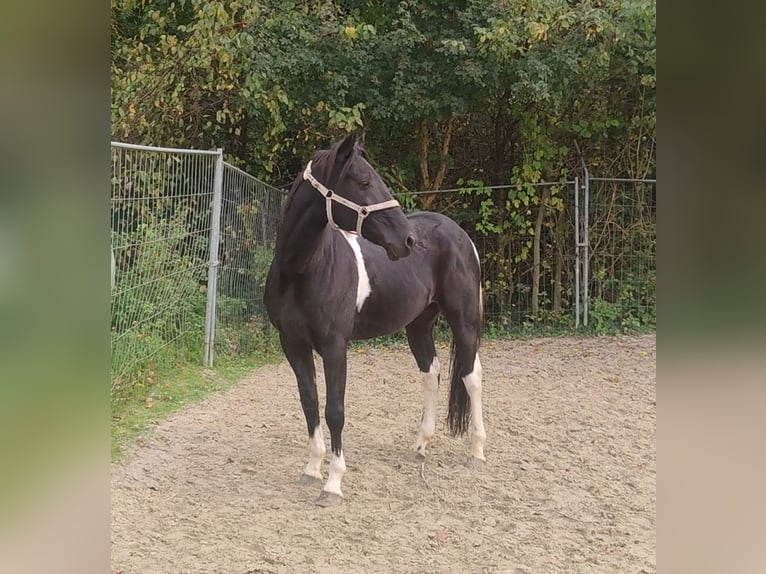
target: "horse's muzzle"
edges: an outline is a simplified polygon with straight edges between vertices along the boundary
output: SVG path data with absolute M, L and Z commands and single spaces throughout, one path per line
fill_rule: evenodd
M 387 255 L 391 261 L 395 261 L 410 255 L 416 243 L 416 239 L 413 234 L 409 234 L 405 240 L 404 245 L 398 246 L 391 244 L 387 244 L 385 247 Z

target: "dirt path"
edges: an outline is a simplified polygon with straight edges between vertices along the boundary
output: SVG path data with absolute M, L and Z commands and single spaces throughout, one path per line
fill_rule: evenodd
M 469 452 L 469 438 L 451 439 L 443 427 L 448 380 L 442 376 L 436 437 L 423 468 L 409 453 L 423 406 L 418 372 L 409 352 L 374 349 L 350 356 L 344 448 L 348 470 L 343 483 L 345 504 L 325 510 L 312 504 L 318 489 L 299 485 L 298 479 L 307 459 L 305 427 L 293 375 L 286 363 L 257 370 L 231 391 L 216 395 L 165 420 L 112 470 L 112 568 L 114 573 L 323 573 L 350 572 L 655 573 L 655 336 L 651 336 L 484 342 L 482 350 L 487 468 L 477 472 L 462 465 Z M 447 351 L 440 349 L 441 363 L 447 364 Z M 320 374 L 320 402 L 325 386 Z

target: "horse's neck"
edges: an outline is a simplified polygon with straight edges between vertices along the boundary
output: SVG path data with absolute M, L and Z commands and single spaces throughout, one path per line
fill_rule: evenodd
M 295 191 L 296 194 L 284 216 L 277 240 L 276 255 L 280 263 L 280 267 L 283 275 L 292 276 L 305 272 L 308 265 L 321 243 L 321 239 L 327 224 L 326 214 L 322 204 L 309 194 L 317 192 L 312 189 L 304 187 Z

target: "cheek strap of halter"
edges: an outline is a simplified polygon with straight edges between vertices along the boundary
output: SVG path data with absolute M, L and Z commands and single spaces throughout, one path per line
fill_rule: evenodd
M 303 178 L 311 183 L 313 187 L 325 197 L 326 201 L 326 212 L 328 221 L 334 230 L 342 229 L 335 222 L 332 215 L 332 203 L 336 202 L 352 210 L 357 214 L 356 232 L 362 238 L 362 225 L 366 217 L 373 212 L 391 208 L 400 207 L 399 203 L 396 199 L 392 199 L 382 202 L 370 205 L 362 206 L 337 194 L 320 183 L 313 175 L 311 171 L 312 162 L 310 160 L 303 173 Z

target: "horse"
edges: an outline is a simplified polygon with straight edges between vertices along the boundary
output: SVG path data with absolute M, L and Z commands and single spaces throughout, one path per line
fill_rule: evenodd
M 405 328 L 409 347 L 422 374 L 424 406 L 413 450 L 423 458 L 435 431 L 437 394 L 441 369 L 433 338 L 433 327 L 440 312 L 451 329 L 451 376 L 447 422 L 452 436 L 464 435 L 469 428 L 472 439 L 470 463 L 483 466 L 486 434 L 481 411 L 482 369 L 478 353 L 482 327 L 482 294 L 478 250 L 463 229 L 449 217 L 433 212 L 418 212 L 406 215 L 383 181 L 364 157 L 364 134 L 355 132 L 326 149 L 317 151 L 293 184 L 285 200 L 274 253 L 265 284 L 264 302 L 270 322 L 278 331 L 281 347 L 295 375 L 308 431 L 309 459 L 300 480 L 307 484 L 322 483 L 321 467 L 326 451 L 320 421 L 313 350 L 322 358 L 326 387 L 325 419 L 331 435 L 331 458 L 328 478 L 315 502 L 320 506 L 333 506 L 343 502 L 341 482 L 346 470 L 342 439 L 349 341 L 389 335 Z

